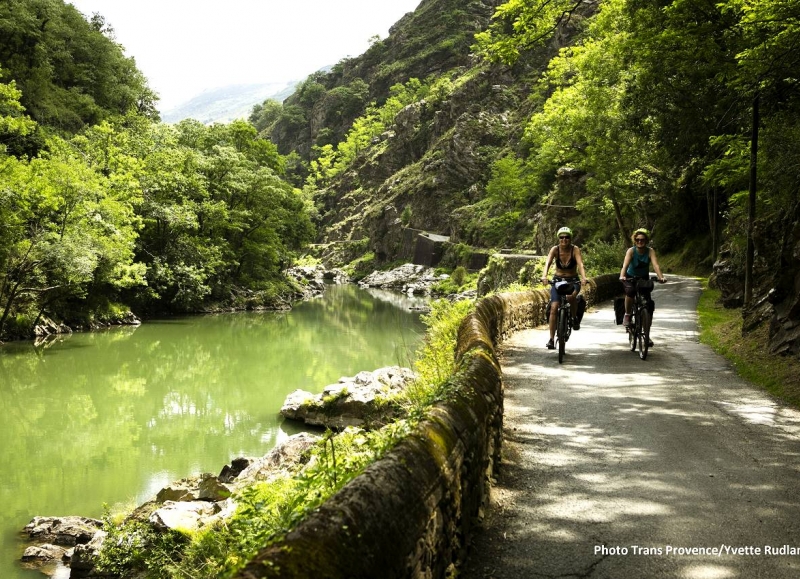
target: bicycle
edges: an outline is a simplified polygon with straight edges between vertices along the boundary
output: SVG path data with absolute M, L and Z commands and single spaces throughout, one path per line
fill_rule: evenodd
M 556 291 L 560 298 L 556 321 L 556 340 L 558 344 L 558 362 L 562 364 L 565 352 L 565 345 L 571 334 L 572 328 L 571 305 L 567 298 L 570 295 L 575 291 L 575 287 L 574 283 L 578 281 L 578 278 L 564 278 L 556 276 L 548 283 L 556 286 Z M 550 314 L 550 308 L 548 308 L 548 318 Z
M 628 277 L 627 279 L 633 282 L 636 290 L 634 307 L 627 328 L 630 350 L 634 351 L 638 350 L 640 360 L 646 360 L 651 343 L 650 332 L 652 317 L 652 310 L 647 306 L 650 302 L 650 296 L 658 277 Z

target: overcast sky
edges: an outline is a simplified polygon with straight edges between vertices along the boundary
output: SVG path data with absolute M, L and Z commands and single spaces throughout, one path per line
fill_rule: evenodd
M 370 38 L 377 35 L 385 39 L 389 28 L 406 13 L 414 10 L 421 0 L 173 0 L 66 0 L 88 17 L 98 11 L 114 30 L 117 42 L 125 48 L 126 55 L 134 57 L 138 67 L 161 98 L 159 109 L 164 112 L 182 103 L 205 90 L 233 84 L 273 83 L 301 80 L 321 67 L 334 64 L 348 56 L 358 56 L 368 48 Z

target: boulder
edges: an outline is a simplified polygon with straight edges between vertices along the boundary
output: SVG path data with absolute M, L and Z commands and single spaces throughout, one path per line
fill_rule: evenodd
M 398 410 L 394 404 L 386 404 L 387 400 L 403 391 L 416 377 L 411 369 L 395 366 L 378 369 L 373 372 L 364 371 L 353 377 L 342 377 L 337 383 L 326 386 L 318 396 L 302 390 L 297 390 L 288 395 L 280 412 L 284 417 L 305 422 L 307 424 L 323 426 L 335 430 L 341 430 L 349 426 L 369 427 L 383 425 L 398 415 Z
M 195 531 L 205 525 L 204 521 L 219 513 L 222 509 L 214 503 L 203 501 L 166 501 L 162 507 L 154 511 L 150 516 L 149 521 L 156 529 L 161 530 Z
M 198 476 L 185 478 L 175 482 L 163 488 L 157 493 L 156 502 L 165 502 L 169 501 L 178 502 L 188 502 L 201 500 L 210 501 L 220 501 L 230 496 L 231 490 L 213 474 L 209 473 L 204 473 Z
M 258 459 L 251 461 L 249 465 L 239 473 L 236 479 L 237 486 L 268 480 L 285 473 L 296 465 L 301 464 L 305 458 L 305 453 L 319 441 L 322 437 L 309 433 L 302 432 L 289 437 L 283 442 L 272 449 L 269 453 Z
M 23 529 L 29 536 L 33 540 L 40 544 L 47 543 L 64 546 L 73 546 L 88 543 L 97 531 L 102 528 L 102 522 L 96 519 L 76 516 L 56 517 L 48 517 L 36 516 Z
M 43 544 L 27 547 L 24 552 L 21 559 L 24 562 L 35 562 L 41 564 L 60 560 L 68 550 L 64 547 L 45 543 Z
M 107 536 L 106 531 L 98 531 L 88 543 L 77 545 L 68 553 L 69 557 L 68 561 L 71 572 L 70 577 L 84 577 L 90 575 L 95 566 L 95 562 L 105 540 Z

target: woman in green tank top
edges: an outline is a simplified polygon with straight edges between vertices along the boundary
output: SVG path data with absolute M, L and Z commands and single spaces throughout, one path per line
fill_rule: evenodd
M 634 284 L 629 278 L 637 277 L 648 278 L 651 263 L 660 283 L 665 281 L 657 260 L 656 252 L 649 246 L 650 233 L 647 229 L 641 228 L 635 231 L 631 238 L 635 245 L 627 250 L 620 273 L 620 280 L 623 284 L 625 295 L 625 314 L 623 320 L 623 325 L 628 327 L 636 291 Z

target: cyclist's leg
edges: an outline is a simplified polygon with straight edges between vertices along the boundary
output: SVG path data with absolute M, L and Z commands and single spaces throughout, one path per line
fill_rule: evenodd
M 631 314 L 633 310 L 635 298 L 636 290 L 634 284 L 628 280 L 623 281 L 623 285 L 625 296 L 625 311 L 623 324 L 627 326 L 625 322 L 630 320 Z
M 556 327 L 557 311 L 559 303 L 559 297 L 555 289 L 555 286 L 551 286 L 551 292 L 548 316 L 550 339 L 549 337 L 548 348 L 553 344 Z
M 556 333 L 556 317 L 558 314 L 558 302 L 550 300 L 550 311 L 548 317 L 550 328 L 550 341 L 546 343 L 548 348 L 552 346 Z
M 652 340 L 649 336 L 653 318 L 654 308 L 650 306 L 650 302 L 652 302 L 652 296 L 647 296 L 646 305 L 645 307 L 648 311 L 649 315 L 645 317 L 646 323 L 646 328 L 644 328 L 648 337 L 649 345 L 651 346 L 653 345 Z
M 579 285 L 575 292 L 567 296 L 568 301 L 570 305 L 570 315 L 572 322 L 572 327 L 575 329 L 579 329 L 579 323 L 576 317 L 578 310 L 577 301 L 577 297 L 579 289 Z

